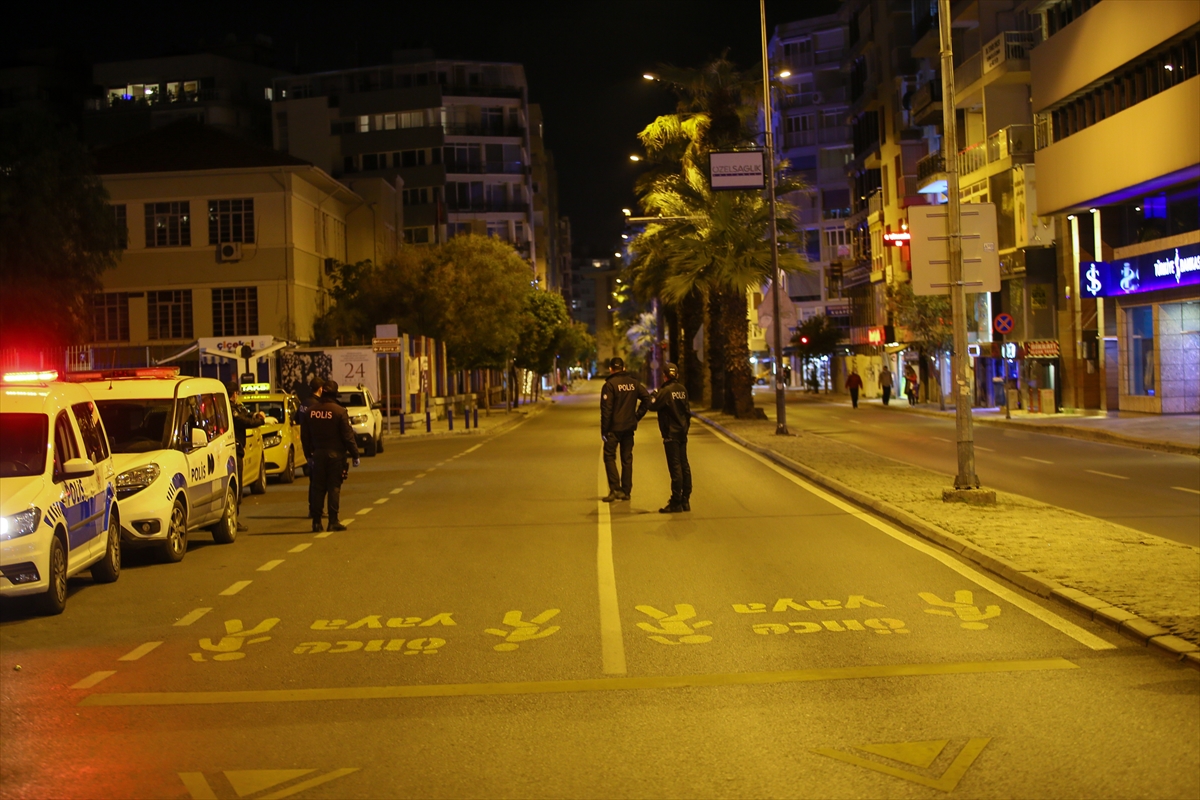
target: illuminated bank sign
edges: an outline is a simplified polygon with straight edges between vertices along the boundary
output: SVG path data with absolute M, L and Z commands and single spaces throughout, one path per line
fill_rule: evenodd
M 1081 264 L 1081 288 L 1086 296 L 1095 297 L 1121 296 L 1182 286 L 1200 286 L 1200 244 L 1192 244 L 1170 250 L 1157 252 L 1111 262 L 1085 262 Z

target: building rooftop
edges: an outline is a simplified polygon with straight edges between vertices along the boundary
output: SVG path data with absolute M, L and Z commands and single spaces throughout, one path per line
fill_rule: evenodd
M 185 119 L 167 125 L 131 139 L 99 149 L 94 153 L 97 174 L 119 174 L 190 171 L 263 167 L 308 166 L 309 162 L 228 134 L 191 119 Z

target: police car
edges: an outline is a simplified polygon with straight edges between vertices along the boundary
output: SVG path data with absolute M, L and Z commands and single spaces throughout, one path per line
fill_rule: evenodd
M 176 366 L 70 374 L 71 380 L 83 382 L 94 397 L 109 436 L 117 472 L 116 485 L 122 512 L 122 534 L 127 543 L 157 547 L 163 560 L 176 563 L 186 555 L 188 532 L 208 527 L 216 543 L 232 543 L 237 537 L 239 491 L 236 442 L 228 396 L 224 384 L 215 379 L 181 376 Z M 244 460 L 245 480 L 249 484 L 261 477 L 261 446 L 254 452 L 248 447 Z
M 265 458 L 265 475 L 278 477 L 282 483 L 292 483 L 295 478 L 296 469 L 306 464 L 297 416 L 297 400 L 294 395 L 280 392 L 271 392 L 269 384 L 242 384 L 242 402 L 252 412 L 262 412 L 265 416 L 265 424 L 257 430 L 261 435 Z
M 92 397 L 85 388 L 58 382 L 56 371 L 5 374 L 0 388 L 0 596 L 38 595 L 43 612 L 61 614 L 66 604 L 68 578 L 89 568 L 95 582 L 108 583 L 118 579 L 121 565 L 120 523 L 114 464 L 103 424 Z
M 335 400 L 347 410 L 357 443 L 364 455 L 371 456 L 383 451 L 383 417 L 380 411 L 382 404 L 374 400 L 370 390 L 361 385 L 351 389 L 341 388 Z

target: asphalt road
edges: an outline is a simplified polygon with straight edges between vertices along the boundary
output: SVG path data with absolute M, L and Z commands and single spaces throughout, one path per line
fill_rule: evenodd
M 1054 604 L 1038 600 L 805 484 L 702 429 L 691 445 L 696 487 L 690 515 L 659 515 L 668 491 L 662 454 L 652 423 L 639 434 L 633 502 L 602 505 L 595 395 L 573 398 L 503 434 L 399 441 L 352 473 L 342 498 L 348 531 L 319 536 L 307 531 L 304 480 L 247 500 L 242 510 L 253 530 L 224 547 L 197 533 L 183 563 L 163 566 L 131 553 L 120 581 L 107 587 L 76 578 L 64 616 L 33 618 L 20 602 L 0 606 L 0 797 L 336 798 L 345 797 L 1155 797 L 1200 796 L 1200 676 Z
M 978 424 L 973 428 L 976 445 L 976 471 L 985 486 L 1018 494 L 1194 546 L 1200 546 L 1200 460 L 1194 457 Z M 806 400 L 787 404 L 789 424 L 855 445 L 871 452 L 949 475 L 957 473 L 954 420 L 884 408 L 879 400 L 861 401 L 858 410 L 841 403 Z

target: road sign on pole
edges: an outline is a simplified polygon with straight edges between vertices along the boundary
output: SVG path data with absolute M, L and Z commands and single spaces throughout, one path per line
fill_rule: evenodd
M 910 252 L 913 290 L 916 295 L 949 295 L 952 282 L 950 275 L 950 232 L 947 227 L 952 209 L 946 205 L 934 206 L 909 206 Z M 996 205 L 989 203 L 959 205 L 961 222 L 961 254 L 963 287 L 965 292 L 998 292 L 1001 288 L 999 265 Z
M 995 332 L 1002 335 L 1010 333 L 1015 328 L 1015 320 L 1009 313 L 1000 313 L 994 317 L 993 326 Z
M 397 337 L 382 338 L 376 337 L 372 339 L 372 350 L 376 353 L 395 353 L 401 351 L 401 339 Z

